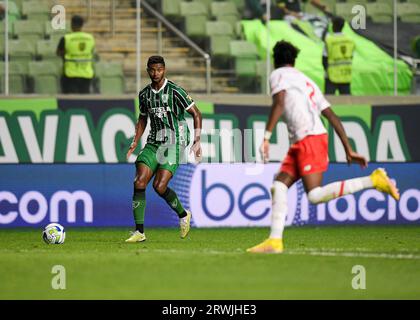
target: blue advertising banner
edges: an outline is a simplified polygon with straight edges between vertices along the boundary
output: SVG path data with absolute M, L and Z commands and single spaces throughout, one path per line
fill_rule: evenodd
M 41 227 L 51 222 L 57 222 L 67 226 L 133 226 L 133 220 L 131 206 L 135 170 L 133 164 L 111 164 L 71 165 L 63 164 L 47 165 L 0 165 L 0 228 L 29 226 Z M 280 164 L 219 164 L 181 165 L 170 185 L 177 193 L 185 207 L 193 211 L 193 225 L 200 227 L 210 227 L 269 226 L 271 205 L 270 190 L 273 178 L 279 169 Z M 289 191 L 287 225 L 375 224 L 420 224 L 420 216 L 420 163 L 387 163 L 385 164 L 370 164 L 368 169 L 364 170 L 355 165 L 331 164 L 324 177 L 324 183 L 367 175 L 377 167 L 384 167 L 392 178 L 396 180 L 401 193 L 401 199 L 397 202 L 389 196 L 372 189 L 366 190 L 316 206 L 309 203 L 301 183 L 295 184 Z M 145 223 L 147 227 L 158 226 L 163 227 L 178 226 L 178 217 L 154 191 L 150 182 L 147 191 L 147 202 Z

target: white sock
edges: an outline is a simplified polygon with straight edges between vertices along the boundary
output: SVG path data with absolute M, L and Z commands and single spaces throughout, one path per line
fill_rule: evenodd
M 287 212 L 287 195 L 288 187 L 283 183 L 278 181 L 274 181 L 273 186 L 272 213 L 271 229 L 270 238 L 282 239 L 285 223 Z
M 318 187 L 311 190 L 308 194 L 308 198 L 311 203 L 316 204 L 325 202 L 348 194 L 352 194 L 361 190 L 370 188 L 374 187 L 370 176 L 366 176 L 332 183 L 326 185 L 322 187 Z

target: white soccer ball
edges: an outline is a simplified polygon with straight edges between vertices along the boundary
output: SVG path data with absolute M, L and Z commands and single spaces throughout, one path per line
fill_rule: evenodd
M 57 223 L 51 223 L 44 228 L 42 236 L 43 240 L 48 244 L 60 244 L 64 243 L 65 239 L 65 231 L 63 226 Z

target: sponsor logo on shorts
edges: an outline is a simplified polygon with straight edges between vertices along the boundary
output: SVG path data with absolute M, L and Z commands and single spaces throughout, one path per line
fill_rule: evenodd
M 307 165 L 304 167 L 304 171 L 306 171 L 306 172 L 311 170 L 312 168 L 312 166 L 311 165 Z

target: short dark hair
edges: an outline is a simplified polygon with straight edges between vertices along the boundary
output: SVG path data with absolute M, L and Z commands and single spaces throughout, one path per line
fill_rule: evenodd
M 282 41 L 277 42 L 273 49 L 274 63 L 276 69 L 285 65 L 292 65 L 292 67 L 295 63 L 295 60 L 299 52 L 299 49 L 290 43 L 286 41 L 282 40 Z
M 82 17 L 78 15 L 74 15 L 74 17 L 73 15 L 71 21 L 71 25 L 72 27 L 81 28 L 83 26 L 84 22 L 84 21 L 83 17 Z
M 161 65 L 165 66 L 165 62 L 163 57 L 161 56 L 155 55 L 157 56 L 150 56 L 147 62 L 147 67 L 150 67 L 150 65 L 155 64 L 163 64 Z
M 333 32 L 338 32 L 342 31 L 343 27 L 344 27 L 345 21 L 342 17 L 338 16 L 337 16 L 332 19 L 332 26 Z

